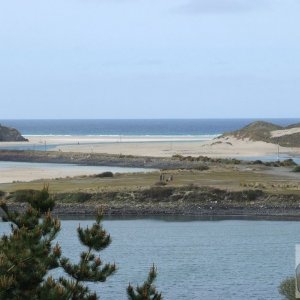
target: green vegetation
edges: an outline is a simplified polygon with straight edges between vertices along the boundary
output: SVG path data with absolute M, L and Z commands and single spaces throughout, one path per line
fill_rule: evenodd
M 39 199 L 39 198 L 41 195 L 42 191 L 38 190 L 30 189 L 20 189 L 9 195 L 8 195 L 7 199 L 10 199 L 16 202 L 27 202 L 31 201 L 31 199 L 35 198 Z
M 108 171 L 98 174 L 94 175 L 94 177 L 98 178 L 113 177 L 114 175 L 112 172 Z
M 279 161 L 266 162 L 262 163 L 262 164 L 269 167 L 290 167 L 297 166 L 297 162 L 296 164 L 293 159 L 285 159 L 287 160 Z
M 279 144 L 280 146 L 287 147 L 300 147 L 300 133 L 296 132 L 291 134 L 286 134 L 276 137 L 272 137 L 271 131 L 288 129 L 299 128 L 300 124 L 295 124 L 284 127 L 274 124 L 267 122 L 261 121 L 257 121 L 250 124 L 239 130 L 234 131 L 226 133 L 221 136 L 222 138 L 230 136 L 234 136 L 238 139 L 249 139 L 253 141 L 263 141 L 269 143 Z
M 270 123 L 262 121 L 257 121 L 252 123 L 239 130 L 227 133 L 226 133 L 222 136 L 227 136 L 232 135 L 239 139 L 243 139 L 248 138 L 251 140 L 256 141 L 268 141 L 271 137 L 270 131 L 279 130 L 283 129 L 283 127 Z
M 281 283 L 278 289 L 280 294 L 284 297 L 284 300 L 296 300 L 295 291 L 295 278 L 293 277 L 289 277 Z
M 76 192 L 78 193 L 65 193 L 63 194 L 63 198 L 66 203 L 84 203 L 90 201 L 93 195 L 90 193 L 80 192 Z
M 247 190 L 243 192 L 245 196 L 246 200 L 248 200 L 252 201 L 256 200 L 260 197 L 264 195 L 263 191 L 261 190 L 256 189 L 254 190 Z M 241 200 L 243 200 L 243 197 L 241 197 Z
M 127 287 L 127 292 L 129 300 L 148 300 L 146 299 L 153 300 L 162 300 L 162 296 L 160 292 L 159 294 L 156 289 L 153 285 L 154 282 L 156 277 L 156 270 L 154 264 L 152 268 L 151 268 L 147 279 L 142 286 L 137 286 L 135 290 L 129 283 L 128 289 Z
M 96 283 L 103 282 L 117 271 L 115 264 L 102 264 L 101 258 L 95 254 L 107 248 L 111 242 L 110 236 L 101 226 L 102 214 L 98 213 L 95 224 L 84 229 L 79 226 L 77 230 L 79 240 L 86 250 L 82 252 L 78 263 L 72 263 L 68 258 L 63 256 L 59 244 L 53 245 L 53 242 L 60 230 L 60 221 L 51 215 L 55 202 L 48 192 L 48 188 L 44 187 L 42 191 L 36 191 L 22 192 L 28 205 L 25 213 L 11 212 L 6 204 L 1 201 L 0 206 L 4 213 L 3 220 L 11 223 L 11 234 L 0 237 L 0 299 L 23 300 L 90 300 L 99 299 L 98 295 L 90 290 L 85 282 L 92 282 Z M 129 285 L 127 291 L 129 300 L 158 300 L 162 298 L 153 285 L 156 275 L 155 266 L 150 271 L 148 279 L 142 287 L 133 288 Z M 54 279 L 48 272 L 56 268 L 62 268 L 68 276 L 62 276 L 58 279 Z
M 184 162 L 197 162 L 208 163 L 227 164 L 239 164 L 243 161 L 233 158 L 213 158 L 205 156 L 200 156 L 196 157 L 192 156 L 184 156 L 177 154 L 175 155 L 173 155 L 172 158 L 174 160 L 178 160 Z M 202 170 L 206 170 L 210 168 L 206 165 L 201 165 L 194 168 L 201 170 L 201 168 L 203 168 Z M 220 142 L 217 142 L 213 144 L 216 144 Z
M 300 166 L 296 166 L 295 168 L 294 166 L 293 172 L 300 172 Z

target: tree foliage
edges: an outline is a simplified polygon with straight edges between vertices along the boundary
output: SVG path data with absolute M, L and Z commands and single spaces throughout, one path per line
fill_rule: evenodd
M 295 279 L 294 277 L 290 277 L 286 279 L 280 284 L 280 285 L 278 289 L 280 294 L 284 297 L 285 300 L 296 300 L 295 289 Z
M 142 286 L 138 286 L 134 289 L 129 283 L 127 290 L 128 299 L 131 300 L 162 300 L 162 295 L 156 291 L 156 289 L 154 285 L 153 284 L 157 275 L 156 269 L 154 264 L 150 270 L 150 271 L 147 279 Z
M 61 226 L 60 221 L 51 214 L 55 204 L 48 191 L 48 187 L 46 185 L 41 191 L 26 199 L 28 206 L 24 213 L 11 212 L 5 202 L 0 202 L 0 206 L 4 213 L 3 221 L 9 222 L 11 226 L 11 233 L 2 235 L 0 239 L 0 300 L 8 299 L 17 300 L 96 300 L 100 297 L 86 286 L 86 282 L 103 282 L 117 271 L 115 264 L 104 264 L 97 253 L 110 245 L 112 237 L 102 228 L 102 213 L 98 213 L 95 223 L 90 227 L 83 228 L 79 226 L 77 230 L 79 240 L 86 250 L 81 253 L 78 264 L 71 262 L 69 258 L 63 256 L 59 243 L 54 245 L 54 241 L 58 234 Z M 137 298 L 141 290 L 137 287 L 137 294 L 129 285 L 128 292 L 132 300 L 139 299 L 160 300 L 162 296 L 157 294 L 155 289 L 152 285 L 157 273 L 153 266 L 149 274 L 148 280 L 144 284 L 142 288 L 147 298 Z M 54 279 L 48 272 L 56 268 L 62 268 L 68 276 L 63 276 Z

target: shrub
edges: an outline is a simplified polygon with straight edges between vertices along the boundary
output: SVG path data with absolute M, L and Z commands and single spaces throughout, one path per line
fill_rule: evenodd
M 87 193 L 83 192 L 76 192 L 78 193 L 73 193 L 63 194 L 63 200 L 66 202 L 83 203 L 88 201 L 92 198 L 92 194 Z
M 281 162 L 280 163 L 281 166 L 287 166 L 285 167 L 293 166 L 297 166 L 297 163 L 292 159 L 287 159 Z
M 159 181 L 155 183 L 155 186 L 164 186 L 168 184 L 164 181 Z
M 112 172 L 108 171 L 98 174 L 94 175 L 94 177 L 100 178 L 109 177 L 113 177 L 114 175 Z
M 281 283 L 278 289 L 279 293 L 286 298 L 283 299 L 288 300 L 296 300 L 295 293 L 295 278 L 293 277 L 289 277 Z
M 259 197 L 263 195 L 263 191 L 261 190 L 246 190 L 248 191 L 244 191 L 245 196 L 246 194 L 247 200 L 253 201 L 254 200 L 255 200 Z
M 293 168 L 293 172 L 300 172 L 300 166 L 297 166 Z
M 144 191 L 144 196 L 148 198 L 160 200 L 159 199 L 170 197 L 173 193 L 173 188 L 169 187 L 153 187 L 149 189 Z
M 42 191 L 30 189 L 25 189 L 23 190 L 18 190 L 10 194 L 10 195 L 8 198 L 13 200 L 17 202 L 29 202 L 29 200 L 35 197 L 39 197 L 39 196 L 42 192 Z
M 209 170 L 209 167 L 206 165 L 200 165 L 194 168 L 197 170 L 202 171 Z

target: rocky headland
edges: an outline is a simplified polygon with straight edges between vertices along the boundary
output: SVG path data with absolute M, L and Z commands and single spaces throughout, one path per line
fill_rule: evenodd
M 0 123 L 0 142 L 24 142 L 29 140 L 25 138 L 24 138 L 21 134 L 17 129 L 4 126 L 3 127 Z

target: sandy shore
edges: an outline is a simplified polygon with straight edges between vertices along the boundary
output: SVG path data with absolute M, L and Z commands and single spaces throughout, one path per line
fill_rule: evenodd
M 294 128 L 286 129 L 273 131 L 271 132 L 271 136 L 274 137 L 280 137 L 286 135 L 290 135 L 295 134 L 300 132 L 300 127 L 296 127 Z
M 278 146 L 274 144 L 262 142 L 256 142 L 245 139 L 239 140 L 233 137 L 217 138 L 210 140 L 203 140 L 203 137 L 188 136 L 182 137 L 169 136 L 169 137 L 158 136 L 154 137 L 142 136 L 137 137 L 127 136 L 32 136 L 27 136 L 30 142 L 7 143 L 1 142 L 1 148 L 10 147 L 25 147 L 29 150 L 45 149 L 49 151 L 53 150 L 67 152 L 101 153 L 143 156 L 169 157 L 176 154 L 187 156 L 193 156 L 226 157 L 248 157 L 277 156 L 278 150 Z M 296 156 L 300 155 L 300 148 L 295 148 L 279 147 L 279 154 L 284 155 Z
M 33 180 L 61 178 L 78 176 L 98 174 L 103 172 L 110 171 L 114 173 L 141 172 L 145 172 L 148 171 L 141 168 L 127 168 L 129 167 L 122 168 L 118 167 L 88 166 L 80 165 L 82 166 L 67 164 L 43 163 L 15 162 L 0 162 L 0 183 L 7 183 L 17 181 L 28 182 Z M 149 168 L 149 172 L 153 171 Z
M 28 182 L 33 180 L 61 178 L 63 177 L 72 176 L 88 175 L 95 174 L 95 172 L 92 168 L 84 167 L 72 168 L 68 168 L 64 165 L 60 165 L 54 166 L 49 167 L 49 164 L 29 163 L 19 163 L 9 162 L 10 166 L 3 166 L 0 161 L 0 183 L 5 183 L 21 181 L 24 182 Z

